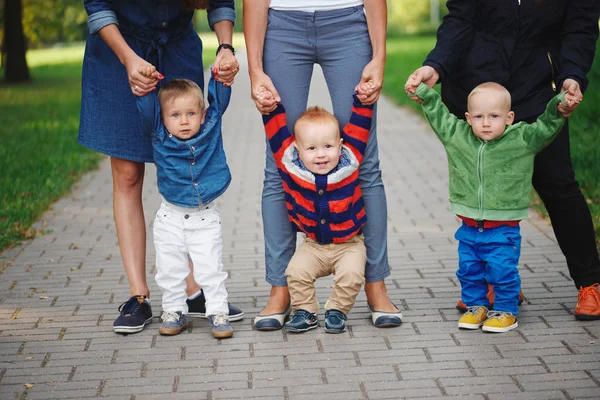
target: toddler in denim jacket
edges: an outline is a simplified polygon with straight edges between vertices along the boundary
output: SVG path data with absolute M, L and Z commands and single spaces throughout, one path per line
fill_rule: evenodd
M 209 108 L 205 108 L 203 94 L 198 84 L 186 79 L 174 79 L 163 85 L 158 94 L 154 92 L 142 97 L 138 97 L 137 104 L 146 130 L 152 133 L 154 161 L 156 165 L 158 187 L 163 199 L 154 221 L 154 243 L 156 251 L 156 281 L 162 292 L 162 323 L 158 333 L 165 335 L 176 335 L 188 327 L 185 281 L 190 272 L 189 260 L 193 263 L 194 280 L 202 287 L 206 298 L 206 311 L 214 338 L 228 338 L 234 334 L 229 319 L 228 294 L 224 284 L 228 274 L 223 270 L 222 257 L 222 231 L 219 211 L 213 203 L 227 188 L 231 180 L 231 175 L 226 162 L 221 135 L 221 118 L 229 103 L 232 88 L 217 82 L 212 75 L 208 85 Z M 141 75 L 161 77 L 152 65 L 139 70 Z

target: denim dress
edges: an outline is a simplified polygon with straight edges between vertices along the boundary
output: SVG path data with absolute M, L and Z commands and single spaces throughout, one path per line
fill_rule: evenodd
M 204 91 L 204 77 L 202 57 L 202 44 L 192 25 L 193 11 L 183 10 L 180 0 L 84 0 L 84 6 L 88 14 L 89 33 L 84 56 L 82 76 L 82 98 L 80 118 L 79 141 L 82 145 L 110 156 L 137 162 L 153 162 L 151 132 L 143 130 L 134 95 L 129 85 L 127 70 L 97 32 L 108 24 L 117 24 L 126 42 L 137 54 L 151 63 L 165 76 L 164 83 L 175 78 L 185 78 L 195 81 Z M 234 0 L 209 0 L 208 18 L 211 29 L 216 22 L 223 20 L 235 21 Z

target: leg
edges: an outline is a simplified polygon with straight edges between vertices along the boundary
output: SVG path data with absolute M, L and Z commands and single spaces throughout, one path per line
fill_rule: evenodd
M 223 270 L 222 255 L 222 232 L 219 211 L 213 207 L 199 212 L 191 213 L 189 218 L 184 223 L 189 233 L 187 242 L 190 256 L 194 265 L 194 278 L 202 287 L 206 297 L 206 315 L 213 315 L 219 313 L 228 315 L 228 304 L 227 300 L 228 294 L 224 284 L 228 274 Z
M 317 278 L 329 275 L 330 271 L 323 257 L 325 253 L 320 246 L 310 239 L 305 239 L 292 258 L 286 270 L 286 275 L 288 282 L 292 305 L 294 312 L 300 309 L 313 313 L 317 313 L 319 308 L 314 283 Z
M 494 310 L 509 312 L 516 316 L 519 312 L 518 305 L 521 283 L 518 268 L 518 263 L 520 255 L 521 243 L 520 227 L 507 227 L 500 227 L 489 230 L 489 239 L 485 245 L 481 246 L 486 262 L 485 280 L 494 287 L 495 298 L 494 305 Z
M 333 291 L 325 307 L 327 310 L 338 310 L 347 315 L 354 305 L 356 298 L 364 281 L 364 275 L 366 260 L 366 248 L 364 244 L 364 237 L 356 236 L 347 242 L 338 245 L 337 258 L 334 262 L 334 266 L 333 270 L 335 283 Z
M 265 37 L 263 62 L 265 72 L 272 80 L 283 100 L 287 112 L 288 124 L 291 128 L 296 118 L 305 110 L 314 61 L 311 48 L 306 41 L 306 31 L 301 24 L 294 24 L 280 17 L 282 12 L 269 11 L 270 26 Z M 283 312 L 289 304 L 290 298 L 284 273 L 295 249 L 296 233 L 291 223 L 289 223 L 282 184 L 271 152 L 267 143 L 264 187 L 262 194 L 262 214 L 264 230 L 265 248 L 266 281 L 272 285 L 269 301 L 259 315 L 268 315 Z
M 327 18 L 323 20 L 319 30 L 324 37 L 319 42 L 318 50 L 319 62 L 323 70 L 331 96 L 335 115 L 342 127 L 348 122 L 350 115 L 354 88 L 360 80 L 363 68 L 372 59 L 372 50 L 364 12 L 360 9 L 346 15 L 340 15 L 337 19 Z M 387 294 L 384 280 L 390 273 L 387 252 L 387 203 L 379 163 L 376 130 L 376 108 L 371 131 L 359 177 L 367 216 L 367 222 L 363 229 L 367 251 L 367 262 L 365 274 L 366 281 L 365 288 L 369 305 L 376 310 L 394 313 L 399 311 L 391 302 Z
M 163 203 L 157 213 L 154 223 L 153 234 L 154 232 L 154 243 L 156 251 L 156 263 L 157 273 L 154 279 L 162 292 L 162 307 L 164 312 L 180 312 L 187 315 L 187 310 L 185 290 L 185 279 L 189 272 L 188 261 L 188 252 L 183 231 L 183 216 L 175 212 Z
M 149 296 L 149 290 L 146 279 L 146 230 L 141 196 L 145 167 L 143 163 L 130 161 L 111 157 L 111 165 L 113 181 L 113 206 L 119 246 L 130 288 L 130 295 L 142 295 Z
M 549 214 L 559 245 L 566 259 L 570 275 L 578 289 L 582 287 L 587 287 L 600 282 L 600 261 L 596 247 L 593 223 L 588 206 L 575 178 L 571 162 L 568 126 L 566 123 L 564 128 L 555 140 L 545 149 L 536 156 L 534 166 L 533 185 L 543 201 Z
M 459 267 L 456 273 L 458 279 L 461 284 L 461 298 L 467 307 L 478 306 L 484 306 L 489 309 L 490 305 L 489 301 L 486 297 L 488 288 L 488 284 L 485 278 L 485 264 L 478 253 L 474 236 L 478 233 L 476 228 L 469 227 L 464 224 L 456 231 L 455 238 L 459 241 L 458 250 L 459 262 Z

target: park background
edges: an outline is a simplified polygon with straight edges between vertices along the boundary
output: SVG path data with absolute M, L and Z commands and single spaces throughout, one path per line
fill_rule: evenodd
M 103 156 L 77 144 L 79 117 L 82 60 L 87 27 L 87 18 L 81 0 L 0 0 L 0 38 L 2 45 L 2 63 L 3 75 L 0 84 L 0 252 L 25 240 L 46 233 L 44 227 L 31 228 L 33 222 L 59 198 L 68 193 L 72 186 L 84 173 L 97 167 Z M 403 89 L 407 76 L 421 64 L 435 43 L 435 32 L 446 11 L 444 0 L 389 0 L 389 20 L 387 49 L 388 53 L 383 93 L 396 103 L 419 112 L 417 105 L 408 100 Z M 576 175 L 592 212 L 598 246 L 600 241 L 600 149 L 598 145 L 600 132 L 600 57 L 597 56 L 588 76 L 590 83 L 582 104 L 571 118 L 571 152 Z M 208 32 L 205 12 L 199 11 L 196 15 L 196 28 L 204 42 L 205 65 L 211 65 L 217 45 L 214 35 Z M 239 48 L 244 46 L 242 31 L 242 1 L 237 1 L 238 21 L 235 28 L 234 47 Z M 544 214 L 543 206 L 536 195 L 532 193 L 534 207 Z M 17 56 L 7 57 L 6 51 L 16 49 Z

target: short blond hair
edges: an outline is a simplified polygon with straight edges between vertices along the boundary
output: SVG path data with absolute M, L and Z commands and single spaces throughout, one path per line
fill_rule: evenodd
M 484 82 L 475 87 L 469 94 L 467 101 L 467 109 L 473 95 L 487 91 L 496 92 L 499 96 L 503 96 L 507 106 L 510 111 L 511 105 L 511 101 L 512 103 L 510 92 L 502 85 L 495 82 Z
M 158 97 L 159 102 L 162 107 L 174 99 L 185 96 L 192 96 L 197 98 L 200 106 L 201 110 L 205 109 L 203 93 L 199 86 L 193 81 L 186 79 L 173 79 L 166 84 L 159 90 Z
M 300 124 L 309 124 L 313 123 L 324 124 L 330 123 L 334 125 L 338 131 L 339 135 L 339 123 L 335 116 L 326 110 L 321 107 L 317 106 L 313 106 L 304 111 L 297 119 L 294 128 L 295 132 Z

